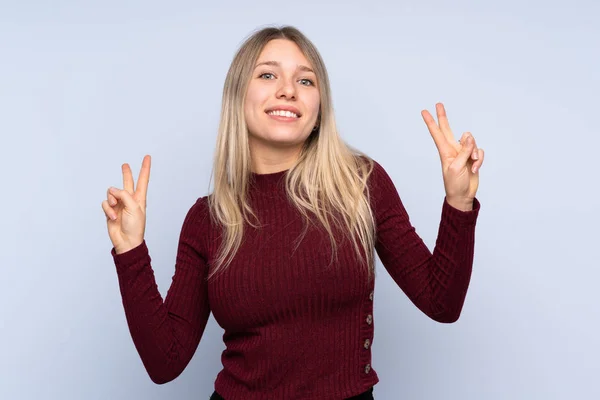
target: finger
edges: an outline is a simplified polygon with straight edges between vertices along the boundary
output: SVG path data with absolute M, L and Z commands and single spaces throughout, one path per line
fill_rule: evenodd
M 126 190 L 131 194 L 135 193 L 134 192 L 134 183 L 132 173 L 129 164 L 126 163 L 122 165 L 123 181 L 123 186 L 124 190 Z
M 445 136 L 436 123 L 432 115 L 426 110 L 422 110 L 421 113 L 423 119 L 427 126 L 429 131 L 440 154 L 440 156 L 450 156 L 450 144 L 447 140 Z
M 104 210 L 107 220 L 116 220 L 117 216 L 116 213 L 108 203 L 107 199 L 102 202 L 102 209 Z
M 143 160 L 142 166 L 139 174 L 137 186 L 136 191 L 136 197 L 142 201 L 145 205 L 147 196 L 147 191 L 149 180 L 151 165 L 151 155 L 146 155 Z
M 452 164 L 457 168 L 461 168 L 465 166 L 471 157 L 474 146 L 474 141 L 472 136 L 467 136 L 464 142 L 463 146 L 461 150 Z
M 110 206 L 114 206 L 117 205 L 117 199 L 110 193 L 110 189 L 107 189 L 107 200 Z
M 458 144 L 462 146 L 464 146 L 466 145 L 466 141 L 467 137 L 471 136 L 472 135 L 468 132 L 464 132 L 461 137 L 458 141 Z
M 480 148 L 478 150 L 478 160 L 474 163 L 472 167 L 472 171 L 473 173 L 477 173 L 479 170 L 483 162 L 484 158 L 484 150 Z
M 436 104 L 436 111 L 440 128 L 440 129 L 446 138 L 449 143 L 454 143 L 455 141 L 454 135 L 450 127 L 446 112 L 444 105 L 441 102 Z
M 470 132 L 467 132 L 468 135 L 471 136 L 471 137 L 473 141 L 473 149 L 471 153 L 471 157 L 473 160 L 477 160 L 478 158 L 478 150 L 477 143 L 475 139 Z
M 133 210 L 138 206 L 138 204 L 127 190 L 123 189 L 119 189 L 112 187 L 109 190 L 112 195 L 125 206 L 126 209 Z
M 474 160 L 478 160 L 478 150 L 475 138 L 474 138 L 470 132 L 464 132 L 460 140 L 458 141 L 459 145 L 463 146 L 466 142 L 467 137 L 471 137 L 473 140 L 474 146 L 473 150 L 471 154 L 471 158 Z

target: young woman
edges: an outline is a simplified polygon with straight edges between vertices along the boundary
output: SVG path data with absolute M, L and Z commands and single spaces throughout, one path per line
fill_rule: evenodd
M 123 164 L 123 189 L 110 188 L 103 202 L 125 313 L 133 341 L 151 380 L 160 384 L 174 380 L 186 367 L 196 350 L 211 312 L 224 331 L 223 369 L 216 378 L 212 399 L 240 400 L 269 399 L 371 399 L 378 377 L 370 361 L 375 326 L 373 318 L 375 251 L 395 282 L 421 311 L 437 322 L 448 323 L 458 320 L 469 284 L 473 259 L 475 226 L 480 205 L 475 196 L 484 155 L 468 132 L 456 143 L 442 104 L 436 104 L 439 126 L 426 110 L 421 113 L 440 154 L 446 195 L 442 202 L 441 219 L 435 250 L 430 252 L 413 227 L 392 181 L 381 165 L 343 142 L 336 130 L 327 70 L 316 48 L 299 30 L 289 27 L 261 29 L 248 38 L 237 52 L 226 77 L 213 171 L 214 189 L 210 195 L 199 198 L 186 214 L 179 240 L 174 276 L 164 303 L 156 285 L 144 236 L 150 156 L 144 158 L 136 189 L 129 164 Z

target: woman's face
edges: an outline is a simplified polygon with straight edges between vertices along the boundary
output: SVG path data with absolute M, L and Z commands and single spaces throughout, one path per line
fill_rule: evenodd
M 309 136 L 316 124 L 320 105 L 320 97 L 315 74 L 312 70 L 312 66 L 295 43 L 285 39 L 277 39 L 269 41 L 259 56 L 248 86 L 244 108 L 245 117 L 250 135 L 249 140 L 251 144 L 260 147 L 283 148 L 300 147 Z

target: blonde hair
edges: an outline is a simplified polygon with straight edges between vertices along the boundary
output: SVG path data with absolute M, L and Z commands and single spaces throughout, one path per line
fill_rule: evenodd
M 269 27 L 256 31 L 245 40 L 235 55 L 225 79 L 219 128 L 213 164 L 214 192 L 207 197 L 212 222 L 223 228 L 222 243 L 209 277 L 229 265 L 241 245 L 244 229 L 244 221 L 256 228 L 249 220 L 250 215 L 257 219 L 248 202 L 248 192 L 251 174 L 251 156 L 248 143 L 248 130 L 244 115 L 244 104 L 247 88 L 256 62 L 262 50 L 268 42 L 274 39 L 286 39 L 295 43 L 312 65 L 320 90 L 320 108 L 318 129 L 308 137 L 297 160 L 286 175 L 285 184 L 288 199 L 300 212 L 308 223 L 312 222 L 310 216 L 316 216 L 329 235 L 334 256 L 337 248 L 330 218 L 344 232 L 348 232 L 358 256 L 363 259 L 370 278 L 374 277 L 374 259 L 375 225 L 370 205 L 367 179 L 373 169 L 373 160 L 365 154 L 344 143 L 339 134 L 335 122 L 327 70 L 318 51 L 311 41 L 295 27 L 285 26 L 279 28 Z

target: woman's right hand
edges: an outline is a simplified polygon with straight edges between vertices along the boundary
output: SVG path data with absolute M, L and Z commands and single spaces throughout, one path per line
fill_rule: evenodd
M 113 188 L 109 188 L 107 192 L 107 199 L 102 202 L 102 207 L 106 216 L 109 236 L 117 254 L 121 254 L 139 246 L 143 242 L 144 238 L 146 219 L 146 205 L 147 189 L 149 180 L 151 161 L 151 157 L 147 154 L 143 160 L 142 167 L 140 171 L 136 188 L 134 190 L 134 183 L 132 173 L 128 164 L 122 164 L 123 180 L 124 189 Z

